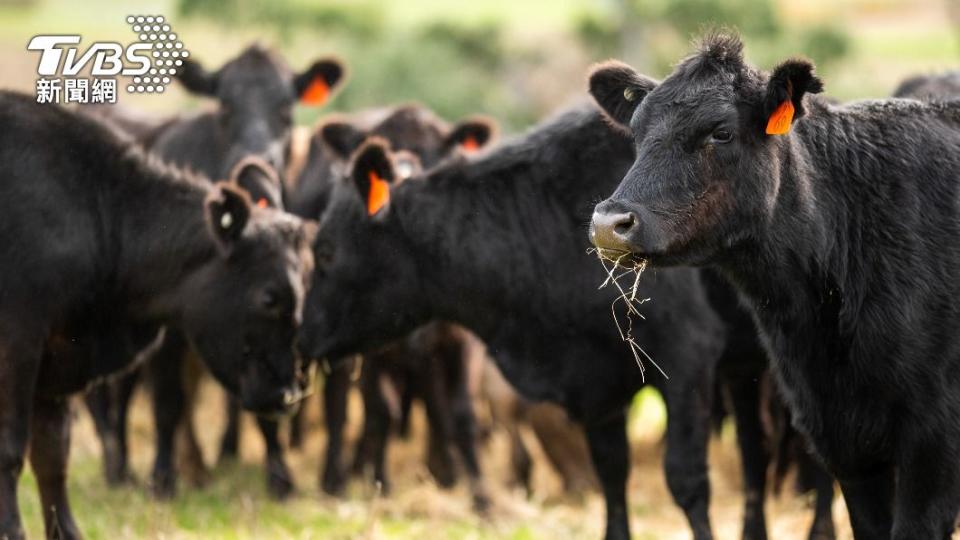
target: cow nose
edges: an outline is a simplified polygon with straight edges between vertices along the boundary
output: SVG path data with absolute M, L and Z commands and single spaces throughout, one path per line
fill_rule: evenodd
M 593 213 L 590 232 L 591 242 L 598 248 L 607 250 L 627 252 L 631 251 L 629 240 L 640 221 L 634 212 L 624 212 L 610 213 L 598 210 Z

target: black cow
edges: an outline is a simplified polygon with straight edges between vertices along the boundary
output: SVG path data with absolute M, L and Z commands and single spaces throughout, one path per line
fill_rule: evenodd
M 358 474 L 370 463 L 374 468 L 374 480 L 380 483 L 386 493 L 389 489 L 385 459 L 389 426 L 408 410 L 413 396 L 422 399 L 428 414 L 430 437 L 428 467 L 441 486 L 451 486 L 456 480 L 449 447 L 451 441 L 457 445 L 469 476 L 476 506 L 481 509 L 488 507 L 488 496 L 481 477 L 475 449 L 475 422 L 467 389 L 466 352 L 469 348 L 467 333 L 455 324 L 434 323 L 380 350 L 367 352 L 363 360 L 360 385 L 364 401 L 364 428 L 351 469 Z M 406 178 L 459 153 L 479 150 L 493 139 L 496 129 L 492 121 L 479 117 L 462 120 L 452 127 L 424 106 L 409 104 L 382 111 L 361 112 L 353 121 L 336 118 L 325 121 L 312 137 L 307 162 L 293 192 L 291 206 L 300 215 L 318 217 L 329 201 L 334 179 L 348 165 L 351 154 L 370 136 L 386 137 L 395 150 L 391 156 L 401 177 Z M 340 494 L 346 479 L 341 462 L 347 389 L 337 386 L 349 385 L 349 380 L 343 375 L 354 368 L 352 360 L 335 366 L 325 384 L 325 417 L 328 431 L 326 458 L 320 480 L 321 488 L 330 494 Z M 401 394 L 401 407 L 392 407 L 384 385 Z M 290 438 L 297 439 L 295 428 Z
M 953 71 L 934 75 L 922 75 L 909 78 L 901 82 L 893 93 L 893 97 L 904 98 L 912 98 L 924 100 L 935 100 L 960 95 L 960 71 Z
M 186 118 L 160 122 L 155 129 L 131 133 L 146 149 L 171 163 L 198 171 L 213 179 L 230 179 L 249 193 L 258 206 L 282 207 L 284 198 L 281 174 L 288 154 L 293 107 L 298 102 L 317 106 L 325 102 L 343 78 L 344 68 L 337 59 L 319 60 L 302 73 L 295 74 L 278 55 L 255 44 L 213 73 L 208 72 L 197 62 L 185 59 L 175 77 L 192 93 L 217 99 L 218 108 Z M 185 357 L 190 354 L 189 344 L 176 329 L 170 329 L 160 349 L 150 357 L 147 367 L 153 390 L 157 451 L 152 476 L 152 489 L 161 498 L 171 497 L 175 491 L 174 440 L 178 426 L 185 430 L 193 470 L 205 471 L 189 421 L 194 397 L 183 386 Z M 88 397 L 105 448 L 105 470 L 108 481 L 116 482 L 126 478 L 124 427 L 125 411 L 129 403 L 131 379 L 122 379 Z M 257 418 L 267 447 L 267 479 L 270 493 L 279 499 L 288 496 L 293 487 L 280 443 L 277 423 L 265 418 Z M 131 124 L 128 114 L 108 109 L 104 111 L 87 110 L 105 121 L 115 123 L 122 129 Z M 114 404 L 107 399 L 115 394 L 124 401 Z M 237 417 L 233 405 L 231 418 Z
M 595 258 L 587 255 L 586 229 L 592 204 L 606 190 L 610 190 L 634 158 L 627 138 L 614 136 L 600 113 L 591 107 L 578 107 L 475 160 L 449 162 L 393 187 L 397 175 L 383 142 L 368 142 L 357 153 L 350 176 L 335 184 L 315 247 L 316 272 L 300 342 L 307 357 L 330 359 L 381 346 L 436 318 L 460 323 L 475 332 L 487 345 L 507 379 L 529 398 L 561 403 L 572 417 L 586 426 L 589 445 L 607 503 L 607 537 L 626 538 L 629 534 L 625 487 L 629 466 L 625 419 L 626 406 L 645 381 L 610 317 L 614 293 L 594 290 L 608 276 Z M 713 372 L 723 341 L 721 322 L 709 307 L 697 272 L 691 269 L 652 272 L 640 285 L 640 298 L 653 297 L 635 328 L 637 340 L 671 378 L 648 375 L 664 395 L 669 413 L 665 466 L 669 488 L 687 516 L 697 538 L 710 538 L 706 452 Z
M 407 104 L 384 110 L 374 110 L 360 113 L 351 118 L 335 117 L 325 120 L 311 138 L 305 165 L 290 196 L 289 208 L 294 214 L 312 219 L 320 215 L 328 204 L 333 182 L 342 175 L 352 155 L 368 137 L 379 136 L 390 142 L 395 152 L 405 151 L 415 155 L 423 168 L 431 168 L 460 150 L 475 151 L 489 144 L 496 136 L 495 124 L 487 118 L 477 117 L 464 119 L 451 126 L 427 108 L 417 104 Z M 408 175 L 413 172 L 401 163 L 402 172 Z
M 268 415 L 286 411 L 293 395 L 301 393 L 293 344 L 312 259 L 309 248 L 311 234 L 297 218 L 271 210 L 254 209 L 244 192 L 166 168 L 123 143 L 97 123 L 52 106 L 40 105 L 27 96 L 0 92 L 0 160 L 5 166 L 0 195 L 4 203 L 0 225 L 5 240 L 0 252 L 0 441 L 0 538 L 23 537 L 16 498 L 16 486 L 29 440 L 30 460 L 37 478 L 48 537 L 75 538 L 81 536 L 69 508 L 65 486 L 70 424 L 67 396 L 97 379 L 122 369 L 170 323 L 182 329 L 203 355 L 214 375 L 250 409 Z
M 601 249 L 631 253 L 655 266 L 679 264 L 714 264 L 732 281 L 753 309 L 795 425 L 804 433 L 841 484 L 856 538 L 950 538 L 960 506 L 960 390 L 960 306 L 953 300 L 959 293 L 960 242 L 960 103 L 881 100 L 834 106 L 812 96 L 823 89 L 810 61 L 795 59 L 784 62 L 768 74 L 745 65 L 740 38 L 720 33 L 711 36 L 661 84 L 617 63 L 599 67 L 591 77 L 591 91 L 613 122 L 631 131 L 638 158 L 612 196 L 595 208 L 592 239 Z
M 767 538 L 764 504 L 769 469 L 773 464 L 776 492 L 792 464 L 798 472 L 798 492 L 816 490 L 815 517 L 808 535 L 811 540 L 832 540 L 835 536 L 832 517 L 833 479 L 808 456 L 803 439 L 789 426 L 789 416 L 776 389 L 765 389 L 764 382 L 769 379 L 768 356 L 762 345 L 756 326 L 749 311 L 741 305 L 736 292 L 725 278 L 712 269 L 705 269 L 702 273 L 711 305 L 728 326 L 725 347 L 718 365 L 718 388 L 732 410 L 741 457 L 745 500 L 743 538 L 747 540 L 759 540 Z M 778 420 L 776 426 L 765 426 L 762 417 Z

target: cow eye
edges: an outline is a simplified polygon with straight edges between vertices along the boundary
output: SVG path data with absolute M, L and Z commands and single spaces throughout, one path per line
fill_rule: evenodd
M 269 310 L 273 309 L 277 307 L 279 303 L 279 296 L 277 292 L 272 290 L 264 290 L 261 296 L 261 306 L 265 309 Z
M 711 135 L 710 142 L 717 144 L 722 144 L 727 143 L 731 141 L 733 137 L 732 131 L 726 128 L 721 127 L 714 130 Z

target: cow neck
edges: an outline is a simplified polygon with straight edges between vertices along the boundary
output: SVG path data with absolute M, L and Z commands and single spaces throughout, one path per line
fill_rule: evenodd
M 442 319 L 463 323 L 486 339 L 524 331 L 532 325 L 542 328 L 559 328 L 582 321 L 583 310 L 601 279 L 600 265 L 588 252 L 587 228 L 593 204 L 617 185 L 633 158 L 627 139 L 611 141 L 610 129 L 596 110 L 575 109 L 474 161 L 449 164 L 430 171 L 423 181 L 408 181 L 397 190 L 393 208 L 406 236 L 413 243 L 431 310 Z
M 149 320 L 171 320 L 179 315 L 178 289 L 198 268 L 219 255 L 205 220 L 204 201 L 211 188 L 208 180 L 187 174 L 175 168 L 160 164 L 158 159 L 146 157 L 132 150 L 121 163 L 124 180 L 119 186 L 118 206 L 122 217 L 119 233 L 119 285 L 130 299 L 134 317 Z
M 911 253 L 929 251 L 910 236 L 929 232 L 930 224 L 911 216 L 926 216 L 925 209 L 917 207 L 915 197 L 903 195 L 916 180 L 916 168 L 923 166 L 904 144 L 863 144 L 895 136 L 888 132 L 889 123 L 901 120 L 888 114 L 876 114 L 879 103 L 850 110 L 819 105 L 815 116 L 801 122 L 780 148 L 780 187 L 770 225 L 748 248 L 720 264 L 724 271 L 746 294 L 753 305 L 777 363 L 790 362 L 805 366 L 808 373 L 826 373 L 844 366 L 867 373 L 871 369 L 851 362 L 872 360 L 849 354 L 856 341 L 857 327 L 864 325 L 864 303 L 890 302 L 883 291 L 885 283 L 897 282 L 897 286 L 913 292 L 926 290 L 931 284 L 922 282 L 926 273 L 900 265 L 899 255 L 888 251 L 892 240 Z M 937 113 L 918 104 L 900 110 L 919 126 L 906 127 L 927 134 L 932 119 L 917 116 Z M 945 147 L 922 160 L 938 159 L 934 154 L 956 155 Z M 891 213 L 891 201 L 898 203 Z M 902 306 L 886 305 L 893 310 Z M 922 229 L 911 230 L 913 224 Z

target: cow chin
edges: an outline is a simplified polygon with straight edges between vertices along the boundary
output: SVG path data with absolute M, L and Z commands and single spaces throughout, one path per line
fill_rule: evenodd
M 278 419 L 295 413 L 299 408 L 306 390 L 303 386 L 296 384 L 284 387 L 278 387 L 259 383 L 244 377 L 240 382 L 239 400 L 243 408 L 262 417 L 273 419 Z

